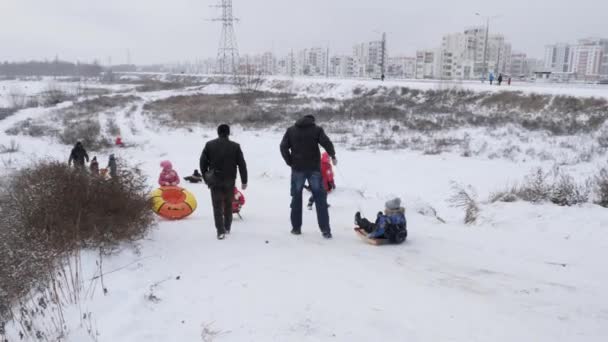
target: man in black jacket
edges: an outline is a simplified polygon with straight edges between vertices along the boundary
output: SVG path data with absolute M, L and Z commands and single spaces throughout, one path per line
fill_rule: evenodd
M 229 234 L 231 229 L 233 192 L 237 175 L 237 167 L 241 177 L 242 189 L 246 190 L 248 178 L 246 165 L 240 145 L 229 140 L 230 126 L 223 124 L 218 127 L 218 138 L 207 142 L 200 158 L 200 169 L 206 184 L 210 187 L 211 193 L 215 224 L 217 231 L 217 238 L 221 240 L 225 238 L 225 234 Z
M 287 129 L 280 145 L 281 154 L 287 165 L 292 168 L 291 183 L 291 214 L 292 234 L 297 235 L 301 234 L 302 218 L 302 191 L 307 180 L 314 197 L 318 223 L 323 237 L 332 238 L 327 203 L 327 195 L 322 184 L 322 178 L 320 170 L 320 163 L 321 159 L 319 145 L 325 149 L 331 158 L 334 165 L 337 163 L 334 146 L 321 127 L 316 126 L 314 116 L 307 115 L 297 121 L 295 125 Z
M 74 164 L 74 166 L 80 168 L 84 168 L 85 164 L 85 159 L 87 163 L 88 161 L 89 163 L 89 157 L 81 142 L 79 140 L 75 145 L 71 152 L 69 159 L 68 165 Z

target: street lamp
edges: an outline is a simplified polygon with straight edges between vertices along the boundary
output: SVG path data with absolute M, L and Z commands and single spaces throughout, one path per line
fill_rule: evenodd
M 476 11 L 475 15 L 486 19 L 486 29 L 485 36 L 484 51 L 483 55 L 484 73 L 482 80 L 484 83 L 486 79 L 488 79 L 489 70 L 488 69 L 488 51 L 489 31 L 490 20 L 495 19 L 501 17 L 500 15 L 488 16 L 484 16 Z

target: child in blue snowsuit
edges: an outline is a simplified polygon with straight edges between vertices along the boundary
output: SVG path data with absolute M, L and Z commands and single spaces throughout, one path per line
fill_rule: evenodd
M 360 212 L 355 213 L 355 224 L 364 230 L 368 234 L 368 238 L 373 239 L 387 239 L 392 243 L 398 244 L 403 242 L 407 237 L 407 222 L 405 216 L 405 208 L 401 207 L 401 198 L 396 198 L 385 203 L 385 213 L 379 212 L 375 224 L 364 218 L 362 218 Z

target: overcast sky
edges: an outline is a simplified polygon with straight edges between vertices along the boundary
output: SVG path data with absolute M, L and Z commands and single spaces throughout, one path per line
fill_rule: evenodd
M 533 56 L 542 57 L 545 44 L 561 41 L 574 42 L 579 38 L 590 36 L 608 37 L 608 0 L 417 0 L 233 0 L 235 15 L 242 19 L 235 28 L 241 54 L 268 51 L 283 54 L 290 50 L 314 46 L 329 46 L 333 53 L 350 53 L 352 44 L 377 38 L 380 31 L 388 32 L 389 54 L 413 55 L 417 49 L 438 47 L 443 34 L 462 31 L 466 27 L 484 23 L 474 13 L 501 16 L 491 22 L 491 31 L 505 34 L 512 44 L 514 50 L 523 51 Z M 219 9 L 209 7 L 216 1 L 210 0 L 0 0 L 0 60 L 14 60 L 52 58 L 57 54 L 61 59 L 91 61 L 96 58 L 106 64 L 110 56 L 114 64 L 125 63 L 130 49 L 133 62 L 140 64 L 172 62 L 215 56 L 218 44 L 220 24 L 205 20 L 220 15 Z

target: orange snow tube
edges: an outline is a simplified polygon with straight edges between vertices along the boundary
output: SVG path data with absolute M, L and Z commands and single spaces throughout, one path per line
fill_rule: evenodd
M 170 186 L 161 187 L 151 192 L 152 208 L 155 213 L 164 218 L 172 220 L 178 220 L 187 217 L 195 211 L 197 207 L 197 203 L 195 197 L 187 190 L 180 187 Z

